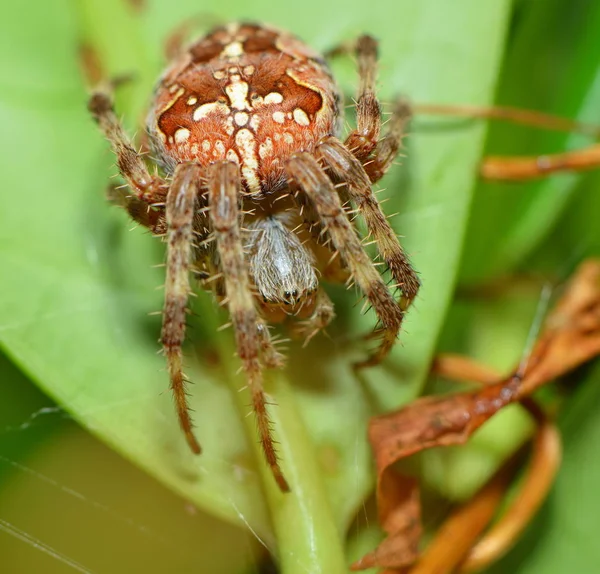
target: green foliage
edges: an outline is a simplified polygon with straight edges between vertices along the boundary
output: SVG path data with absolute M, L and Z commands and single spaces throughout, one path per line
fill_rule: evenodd
M 102 200 L 113 161 L 85 109 L 86 95 L 77 57 L 82 40 L 96 49 L 110 75 L 134 73 L 134 81 L 119 93 L 118 105 L 132 131 L 138 125 L 151 85 L 160 70 L 162 41 L 177 23 L 200 12 L 210 13 L 206 20 L 252 18 L 288 28 L 321 50 L 366 31 L 381 39 L 381 93 L 385 102 L 401 92 L 420 102 L 491 104 L 497 90 L 501 103 L 534 107 L 600 122 L 597 100 L 599 5 L 577 0 L 578 12 L 565 0 L 542 3 L 522 1 L 513 8 L 509 0 L 441 0 L 365 2 L 341 0 L 326 3 L 308 0 L 292 9 L 288 3 L 229 1 L 213 7 L 186 0 L 175 3 L 153 0 L 139 16 L 120 0 L 31 0 L 26 19 L 17 6 L 6 7 L 0 26 L 4 83 L 0 98 L 4 186 L 0 249 L 3 294 L 0 300 L 0 345 L 21 372 L 7 365 L 7 377 L 22 389 L 10 399 L 26 413 L 39 409 L 22 372 L 102 441 L 203 511 L 253 531 L 280 555 L 281 572 L 343 572 L 347 562 L 342 545 L 346 531 L 373 486 L 372 462 L 365 436 L 368 416 L 403 404 L 422 393 L 428 368 L 442 331 L 440 348 L 467 352 L 503 369 L 518 359 L 535 306 L 536 293 L 490 302 L 458 301 L 450 308 L 457 280 L 473 285 L 522 269 L 544 269 L 562 277 L 586 252 L 598 251 L 598 232 L 591 213 L 599 207 L 588 177 L 569 174 L 526 186 L 480 185 L 476 192 L 478 162 L 484 151 L 484 122 L 417 121 L 407 142 L 407 159 L 384 182 L 387 212 L 401 212 L 393 221 L 423 278 L 423 290 L 409 316 L 401 342 L 386 366 L 369 371 L 362 382 L 351 375 L 350 364 L 360 351 L 341 345 L 342 333 L 359 334 L 375 321 L 353 306 L 356 294 L 333 290 L 339 316 L 332 342 L 320 337 L 305 349 L 292 345 L 288 370 L 270 377 L 266 386 L 276 405 L 272 409 L 284 469 L 294 492 L 283 498 L 264 469 L 245 392 L 232 353 L 231 331 L 216 332 L 223 319 L 206 293 L 194 301 L 193 331 L 188 349 L 191 401 L 204 454 L 192 458 L 178 429 L 161 357 L 156 355 L 160 318 L 147 316 L 161 307 L 162 270 L 152 266 L 163 261 L 162 245 L 139 228 L 131 232 L 128 218 Z M 528 432 L 521 415 L 517 411 L 495 421 L 470 447 L 423 457 L 424 479 L 451 498 L 467 497 Z M 487 147 L 507 153 L 551 152 L 584 143 L 580 136 L 538 134 L 512 126 L 494 126 Z M 569 429 L 566 440 L 576 440 L 577 455 L 567 460 L 554 503 L 574 523 L 567 487 L 593 463 L 586 441 Z M 582 572 L 595 563 L 597 550 L 572 528 Z M 346 94 L 352 95 L 357 78 L 348 61 L 334 65 Z M 534 558 L 550 573 L 557 545 L 542 543 Z M 584 407 L 591 434 L 596 420 L 589 401 Z M 577 512 L 592 519 L 591 504 L 580 504 Z M 590 394 L 591 375 L 580 392 Z M 1 456 L 16 456 L 14 444 Z M 22 452 L 29 452 L 31 441 L 23 441 Z M 556 536 L 536 530 L 530 536 Z

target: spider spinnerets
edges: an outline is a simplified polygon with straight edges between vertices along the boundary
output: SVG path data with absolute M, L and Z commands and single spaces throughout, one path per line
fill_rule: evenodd
M 309 339 L 334 319 L 333 304 L 319 283 L 319 276 L 332 281 L 354 282 L 365 295 L 378 317 L 379 346 L 358 367 L 377 364 L 386 356 L 397 338 L 405 311 L 418 292 L 419 281 L 373 193 L 372 186 L 387 172 L 397 154 L 410 112 L 401 100 L 395 105 L 386 134 L 381 137 L 381 109 L 375 93 L 378 44 L 369 36 L 361 36 L 353 46 L 358 62 L 357 128 L 341 141 L 341 97 L 325 60 L 293 35 L 255 23 L 234 23 L 218 28 L 187 46 L 178 45 L 171 63 L 159 80 L 147 118 L 146 129 L 152 153 L 164 176 L 151 175 L 142 154 L 137 153 L 113 111 L 111 95 L 104 90 L 93 92 L 88 107 L 112 146 L 127 187 L 112 191 L 113 199 L 137 221 L 167 241 L 165 297 L 161 337 L 182 429 L 193 452 L 199 453 L 186 398 L 181 349 L 185 335 L 186 304 L 190 291 L 189 274 L 193 273 L 229 308 L 237 349 L 250 389 L 262 447 L 276 482 L 283 491 L 289 490 L 278 461 L 271 432 L 262 381 L 262 369 L 282 367 L 283 359 L 271 340 L 268 325 L 291 317 L 299 320 L 294 329 Z M 390 289 L 367 254 L 349 213 L 356 210 L 361 216 L 396 284 Z

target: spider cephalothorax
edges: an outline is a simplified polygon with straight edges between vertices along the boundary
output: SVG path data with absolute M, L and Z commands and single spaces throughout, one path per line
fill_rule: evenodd
M 376 351 L 359 366 L 374 365 L 386 356 L 398 335 L 404 314 L 420 284 L 370 187 L 384 175 L 396 155 L 409 113 L 401 102 L 395 108 L 386 134 L 380 139 L 380 106 L 374 92 L 376 71 L 376 41 L 365 35 L 356 42 L 360 81 L 357 103 L 357 128 L 342 142 L 339 138 L 340 96 L 325 61 L 299 40 L 282 31 L 256 24 L 234 23 L 214 30 L 185 48 L 181 48 L 160 79 L 148 114 L 146 127 L 153 153 L 165 177 L 151 175 L 142 156 L 137 154 L 116 118 L 109 95 L 99 90 L 91 96 L 89 108 L 112 145 L 120 171 L 131 191 L 121 191 L 116 198 L 135 220 L 167 238 L 167 275 L 161 338 L 183 430 L 193 452 L 200 452 L 189 417 L 181 361 L 190 273 L 195 272 L 229 309 L 238 351 L 248 381 L 265 456 L 281 489 L 288 490 L 273 446 L 262 383 L 262 368 L 282 366 L 282 357 L 272 343 L 267 324 L 291 317 L 300 319 L 298 330 L 309 338 L 325 327 L 334 316 L 332 304 L 319 283 L 319 277 L 356 283 L 378 315 L 381 341 Z M 402 295 L 396 300 L 366 252 L 348 211 L 357 209 Z

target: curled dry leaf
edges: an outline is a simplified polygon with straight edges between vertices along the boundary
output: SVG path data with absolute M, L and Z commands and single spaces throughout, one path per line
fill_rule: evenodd
M 422 398 L 396 412 L 373 418 L 370 423 L 369 438 L 376 458 L 377 474 L 377 498 L 381 524 L 388 536 L 376 550 L 368 554 L 352 566 L 355 571 L 372 567 L 401 568 L 413 563 L 417 559 L 420 533 L 418 504 L 406 504 L 407 500 L 419 499 L 416 483 L 397 482 L 395 490 L 390 484 L 397 475 L 388 468 L 399 460 L 431 447 L 462 444 L 483 424 L 507 404 L 523 399 L 544 384 L 600 354 L 600 260 L 588 260 L 580 266 L 570 281 L 565 292 L 546 321 L 545 327 L 525 365 L 520 365 L 509 377 L 477 390 L 447 396 Z M 489 372 L 481 372 L 484 382 L 490 382 Z M 464 378 L 468 379 L 476 373 L 466 370 Z M 404 497 L 398 492 L 402 487 L 406 488 Z
M 388 469 L 383 475 L 379 475 L 378 486 L 378 507 L 380 524 L 388 536 L 376 549 L 359 560 L 352 565 L 352 570 L 361 570 L 373 567 L 392 566 L 411 564 L 418 555 L 418 546 L 421 535 L 420 504 L 418 483 L 416 479 L 396 472 L 392 469 Z M 402 533 L 396 537 L 395 533 Z
M 448 574 L 455 571 L 456 566 L 461 562 L 492 519 L 505 494 L 507 487 L 514 477 L 516 467 L 520 461 L 518 456 L 514 456 L 509 459 L 480 490 L 466 503 L 455 509 L 440 527 L 426 549 L 419 557 L 416 563 L 409 570 L 409 574 Z
M 538 426 L 533 440 L 531 457 L 525 474 L 518 490 L 499 519 L 461 558 L 459 573 L 463 574 L 479 571 L 494 562 L 506 553 L 514 544 L 544 501 L 552 486 L 560 465 L 562 450 L 560 434 L 556 424 L 529 398 L 523 404 L 535 418 Z M 455 529 L 452 538 L 445 541 L 446 546 L 454 546 L 457 533 Z M 445 571 L 452 572 L 456 563 Z M 491 521 L 495 512 L 488 517 Z M 429 553 L 429 546 L 425 553 Z
M 555 424 L 530 396 L 520 402 L 536 422 L 537 428 L 532 442 L 531 457 L 519 487 L 503 513 L 492 527 L 482 534 L 496 514 L 515 475 L 521 465 L 525 448 L 518 449 L 496 472 L 482 488 L 469 500 L 455 508 L 445 520 L 416 562 L 409 570 L 409 574 L 449 574 L 457 572 L 464 574 L 482 570 L 507 552 L 522 533 L 545 499 L 552 485 L 560 464 L 561 454 L 560 436 Z M 444 370 L 449 377 L 461 376 L 455 367 L 467 367 L 471 374 L 482 369 L 479 365 L 472 363 L 468 365 L 456 363 L 452 356 L 450 365 L 443 356 Z

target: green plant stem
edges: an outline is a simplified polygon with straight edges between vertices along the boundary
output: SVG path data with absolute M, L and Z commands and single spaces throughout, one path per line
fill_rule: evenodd
M 268 398 L 273 405 L 269 410 L 284 475 L 291 487 L 291 493 L 281 493 L 265 461 L 258 435 L 254 416 L 248 416 L 251 402 L 247 389 L 240 393 L 240 387 L 244 384 L 243 379 L 235 375 L 236 364 L 229 359 L 233 353 L 231 332 L 223 332 L 218 337 L 219 353 L 227 371 L 227 377 L 257 462 L 278 545 L 277 553 L 282 574 L 344 574 L 347 570 L 343 545 L 343 535 L 338 531 L 316 457 L 316 451 L 298 411 L 293 391 L 284 373 L 280 371 L 270 373 L 266 378 Z
M 266 465 L 262 464 L 261 468 L 267 497 L 279 545 L 279 557 L 282 574 L 319 573 L 337 574 L 347 572 L 342 542 L 342 535 L 337 529 L 316 458 L 316 451 L 308 435 L 295 403 L 293 392 L 283 373 L 277 373 L 272 377 L 271 390 L 277 404 L 271 411 L 284 473 L 291 486 L 292 492 L 283 495 L 277 488 Z

